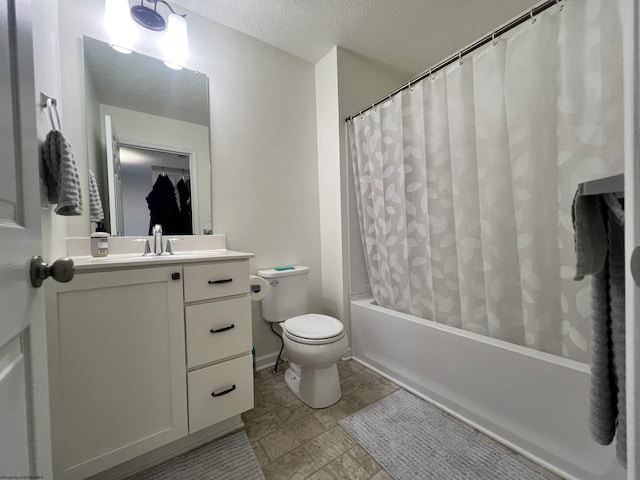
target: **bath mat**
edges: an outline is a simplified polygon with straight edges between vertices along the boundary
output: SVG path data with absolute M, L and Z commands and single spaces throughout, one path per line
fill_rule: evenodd
M 186 480 L 190 479 L 199 480 L 265 480 L 263 473 L 245 432 L 241 431 L 219 439 L 150 469 L 129 477 L 128 480 Z
M 514 453 L 478 432 L 460 425 L 437 408 L 402 389 L 340 421 L 340 425 L 396 480 L 418 479 L 423 480 L 545 480 L 545 476 L 519 461 Z

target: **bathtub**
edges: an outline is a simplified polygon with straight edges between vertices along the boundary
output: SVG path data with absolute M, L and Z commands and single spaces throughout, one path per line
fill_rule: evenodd
M 591 440 L 587 423 L 588 409 L 589 365 L 497 340 L 376 306 L 371 297 L 351 301 L 351 324 L 352 354 L 354 359 L 428 401 L 438 406 L 523 455 L 568 479 L 583 480 L 592 479 L 621 480 L 626 479 L 626 472 L 616 461 L 613 445 L 602 447 Z

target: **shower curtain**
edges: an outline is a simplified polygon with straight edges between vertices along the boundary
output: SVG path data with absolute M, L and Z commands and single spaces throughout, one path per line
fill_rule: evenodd
M 365 258 L 374 297 L 379 305 L 463 329 L 584 362 L 588 361 L 590 338 L 589 283 L 573 281 L 575 261 L 571 206 L 579 182 L 622 172 L 622 56 L 619 18 L 615 0 L 566 0 L 450 66 L 400 92 L 387 101 L 346 123 Z

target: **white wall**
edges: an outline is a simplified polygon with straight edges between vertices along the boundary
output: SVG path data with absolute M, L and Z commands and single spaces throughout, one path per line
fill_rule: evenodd
M 144 235 L 148 235 L 149 231 L 150 216 L 146 201 L 146 197 L 152 189 L 153 183 L 151 173 L 151 167 L 149 167 L 149 174 L 144 176 L 140 175 L 124 174 L 122 178 L 121 190 L 122 194 L 124 231 L 126 236 Z M 121 173 L 125 169 L 121 169 Z
M 356 276 L 354 282 L 368 284 L 360 240 L 358 220 L 349 209 L 348 194 L 351 168 L 346 153 L 345 117 L 373 102 L 405 82 L 404 75 L 374 61 L 339 47 L 335 48 L 316 64 L 316 110 L 318 145 L 318 178 L 320 193 L 320 210 L 322 270 L 323 311 L 342 320 L 347 331 L 350 332 L 348 297 L 351 291 L 349 275 Z M 351 255 L 357 260 L 350 266 Z
M 318 176 L 320 195 L 319 209 L 320 213 L 321 252 L 323 276 L 322 291 L 324 313 L 334 316 L 344 321 L 345 304 L 342 299 L 343 286 L 346 275 L 343 259 L 343 243 L 342 226 L 340 220 L 342 214 L 341 203 L 341 191 L 342 175 L 340 162 L 339 107 L 337 46 L 315 65 L 316 85 L 316 112 L 318 147 Z
M 36 96 L 41 91 L 57 99 L 61 122 L 65 121 L 64 114 L 60 106 L 63 100 L 60 73 L 60 57 L 58 41 L 58 33 L 56 21 L 57 15 L 57 5 L 53 2 L 48 2 L 41 8 L 32 4 L 33 18 L 34 65 Z M 54 207 L 47 204 L 45 195 L 41 195 L 43 202 L 42 215 L 43 257 L 47 262 L 65 255 L 66 229 L 66 221 L 68 217 L 57 216 L 54 212 Z M 40 109 L 38 117 L 38 140 L 42 142 L 51 128 L 51 126 L 47 110 Z
M 256 258 L 251 261 L 252 271 L 281 264 L 305 264 L 311 267 L 311 309 L 321 310 L 320 286 L 321 282 L 315 108 L 314 69 L 312 65 L 255 39 L 192 13 L 187 12 L 191 54 L 185 66 L 208 74 L 210 95 L 213 216 L 214 233 L 226 233 L 229 248 L 256 253 Z M 108 42 L 102 23 L 104 0 L 59 0 L 60 45 L 62 56 L 63 109 L 66 121 L 65 132 L 74 148 L 84 191 L 87 187 L 84 81 L 82 34 Z M 254 342 L 258 357 L 278 350 L 279 342 L 262 319 L 259 305 L 254 304 L 253 313 Z M 140 36 L 134 47 L 135 51 L 159 58 L 158 34 L 138 28 Z M 89 221 L 85 216 L 69 220 L 69 235 L 89 235 Z
M 39 102 L 39 91 L 44 92 L 60 101 L 62 93 L 60 74 L 60 55 L 58 43 L 57 12 L 57 2 L 44 2 L 38 5 L 34 0 L 31 5 L 34 66 L 34 108 Z M 35 444 L 42 448 L 37 453 L 37 463 L 35 472 L 43 478 L 52 478 L 52 460 L 50 448 L 51 442 L 48 384 L 46 333 L 46 322 L 41 320 L 32 324 L 30 333 L 32 369 L 35 375 L 34 396 L 32 400 L 33 416 L 31 428 L 35 438 Z M 41 210 L 42 257 L 48 262 L 64 255 L 66 227 L 65 217 L 57 216 L 48 205 Z M 51 128 L 47 112 L 40 109 L 37 116 L 37 141 L 42 142 Z M 43 390 L 38 387 L 45 386 Z
M 121 143 L 160 148 L 170 151 L 189 153 L 193 152 L 196 156 L 197 174 L 192 176 L 192 185 L 197 181 L 198 209 L 200 230 L 197 234 L 201 234 L 204 228 L 211 229 L 211 186 L 209 129 L 205 126 L 175 120 L 108 105 L 100 104 L 100 118 L 101 132 L 105 131 L 104 124 L 104 115 L 110 115 Z M 103 132 L 101 140 L 104 149 L 105 140 Z

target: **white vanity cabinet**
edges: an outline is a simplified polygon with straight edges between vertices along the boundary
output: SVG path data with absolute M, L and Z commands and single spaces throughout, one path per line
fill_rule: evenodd
M 207 429 L 253 407 L 253 388 L 248 259 L 218 262 L 162 263 L 123 268 L 78 268 L 74 279 L 67 284 L 51 283 L 47 290 L 49 367 L 54 471 L 55 479 L 82 479 L 124 463 L 162 447 L 165 457 L 173 455 L 167 444 L 183 442 L 178 450 L 184 450 L 191 433 L 199 431 L 198 442 L 206 441 Z
M 251 301 L 248 296 L 249 288 L 248 262 L 231 261 L 184 267 L 185 300 L 193 302 L 185 305 L 187 348 L 189 415 L 189 432 L 193 433 L 216 423 L 235 414 L 251 409 L 253 405 L 253 383 L 251 347 Z M 239 357 L 221 362 L 224 358 Z

